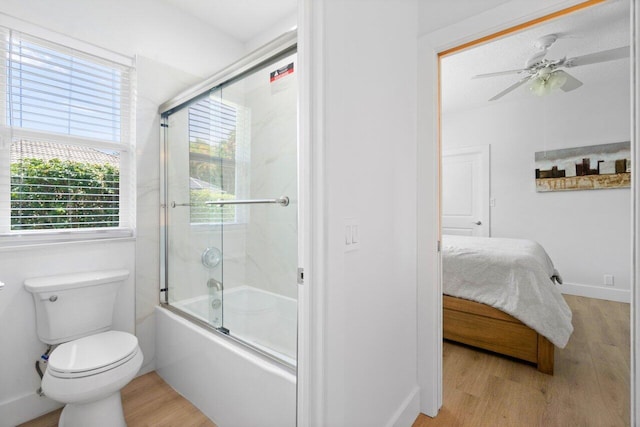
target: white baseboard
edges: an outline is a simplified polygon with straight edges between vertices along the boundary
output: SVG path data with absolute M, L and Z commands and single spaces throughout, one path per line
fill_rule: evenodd
M 411 427 L 420 413 L 420 390 L 418 386 L 415 386 L 386 425 L 388 427 Z
M 607 300 L 619 302 L 630 303 L 631 299 L 630 290 L 617 289 L 609 287 L 585 285 L 584 284 L 566 283 L 566 282 L 561 285 L 558 285 L 558 289 L 564 294 L 574 295 Z
M 17 398 L 12 400 L 0 403 L 0 427 L 12 427 L 38 417 L 63 406 L 61 403 L 52 400 L 46 397 L 40 396 L 35 392 Z

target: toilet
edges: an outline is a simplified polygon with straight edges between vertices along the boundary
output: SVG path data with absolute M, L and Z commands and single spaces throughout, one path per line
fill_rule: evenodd
M 32 293 L 35 302 L 37 333 L 40 340 L 46 344 L 57 345 L 49 356 L 47 368 L 42 379 L 42 390 L 47 397 L 65 404 L 58 426 L 126 427 L 121 401 L 120 390 L 135 377 L 142 364 L 143 356 L 136 337 L 129 333 L 112 330 L 113 312 L 118 288 L 129 276 L 128 270 L 107 270 L 27 279 L 23 282 L 26 290 Z

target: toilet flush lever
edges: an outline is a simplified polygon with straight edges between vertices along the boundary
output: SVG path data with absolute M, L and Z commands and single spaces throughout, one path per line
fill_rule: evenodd
M 57 295 L 52 295 L 54 296 L 49 297 L 49 301 L 52 302 L 58 301 L 56 300 L 58 299 Z
M 0 282 L 0 290 L 4 290 L 3 289 L 5 285 L 5 284 L 4 282 Z

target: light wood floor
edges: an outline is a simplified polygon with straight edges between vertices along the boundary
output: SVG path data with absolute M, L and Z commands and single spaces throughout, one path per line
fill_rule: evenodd
M 177 427 L 217 427 L 194 406 L 175 391 L 154 372 L 150 372 L 135 379 L 122 390 L 123 409 L 128 427 Z M 60 409 L 23 424 L 17 427 L 56 427 L 62 409 Z
M 448 342 L 444 343 L 443 382 L 443 406 L 438 416 L 434 419 L 420 415 L 412 427 L 461 426 L 627 426 L 630 421 L 630 325 L 629 304 L 619 303 L 574 296 L 564 296 L 573 311 L 574 333 L 565 349 L 556 349 L 554 377 L 542 374 L 533 367 L 513 360 Z

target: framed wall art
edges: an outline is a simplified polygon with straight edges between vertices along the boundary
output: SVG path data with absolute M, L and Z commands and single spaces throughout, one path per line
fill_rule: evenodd
M 536 191 L 540 192 L 621 188 L 630 187 L 631 181 L 631 164 L 630 141 L 579 147 L 537 152 L 535 154 L 535 163 Z

